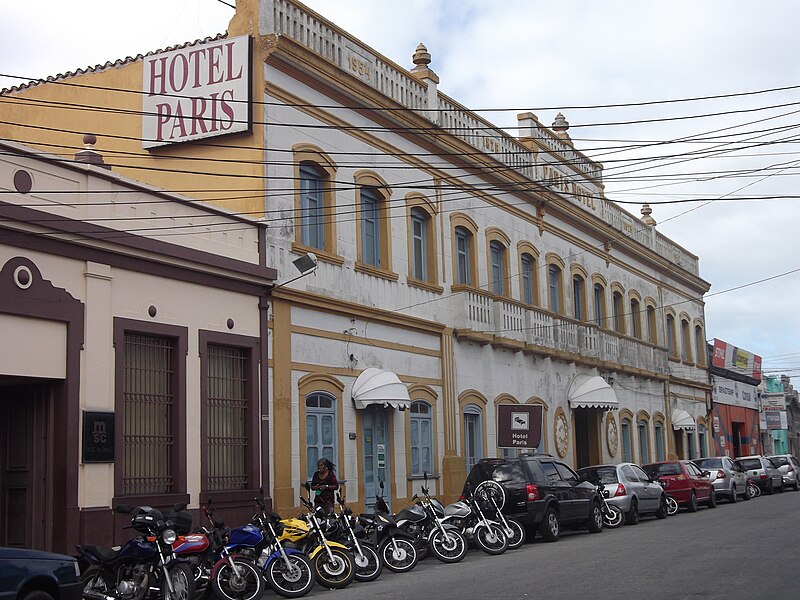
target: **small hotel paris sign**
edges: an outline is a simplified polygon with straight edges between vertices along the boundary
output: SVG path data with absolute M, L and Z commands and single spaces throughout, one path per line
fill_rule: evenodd
M 252 113 L 251 80 L 251 41 L 248 35 L 234 38 L 215 40 L 145 57 L 143 62 L 142 139 L 143 149 L 251 130 Z
M 497 448 L 512 448 L 535 449 L 540 445 L 542 434 L 542 420 L 543 416 L 542 405 L 504 405 L 497 405 Z

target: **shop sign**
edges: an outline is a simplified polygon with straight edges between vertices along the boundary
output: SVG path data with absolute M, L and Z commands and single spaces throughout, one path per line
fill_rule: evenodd
M 115 416 L 113 412 L 105 412 L 83 411 L 82 462 L 87 463 L 105 463 L 114 462 L 115 436 Z
M 766 411 L 764 412 L 766 423 L 766 430 L 773 430 L 788 429 L 787 424 L 786 411 Z
M 542 421 L 543 411 L 540 405 L 501 405 L 497 405 L 497 448 L 520 448 L 535 449 L 540 445 L 542 433 Z
M 150 148 L 251 130 L 252 111 L 251 84 L 251 42 L 248 35 L 227 39 L 221 39 L 147 56 L 143 59 L 142 148 Z
M 762 410 L 769 411 L 781 411 L 785 410 L 785 397 L 784 393 L 780 392 L 778 393 L 762 393 L 761 398 Z

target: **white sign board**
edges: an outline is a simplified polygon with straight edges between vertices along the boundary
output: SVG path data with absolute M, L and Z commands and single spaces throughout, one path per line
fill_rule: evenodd
M 217 40 L 145 57 L 143 61 L 142 142 L 143 149 L 251 130 L 251 45 L 249 35 L 234 38 Z
M 713 377 L 712 396 L 713 403 L 737 406 L 754 409 L 759 408 L 756 401 L 757 397 L 755 386 L 741 382 L 735 381 L 729 379 L 715 374 Z

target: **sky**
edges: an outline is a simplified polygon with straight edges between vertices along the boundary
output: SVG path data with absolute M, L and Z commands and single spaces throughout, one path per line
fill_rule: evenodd
M 531 111 L 548 127 L 560 111 L 570 123 L 569 133 L 577 149 L 604 165 L 605 195 L 638 217 L 641 203 L 649 202 L 659 231 L 699 257 L 701 276 L 712 285 L 706 300 L 706 334 L 762 356 L 765 373 L 800 375 L 800 256 L 794 243 L 800 234 L 800 40 L 800 1 L 782 0 L 760 3 L 743 0 L 670 1 L 630 0 L 563 1 L 511 0 L 488 2 L 481 0 L 309 0 L 305 4 L 401 66 L 412 68 L 411 56 L 420 41 L 429 49 L 441 91 L 514 135 L 517 113 Z M 54 75 L 222 33 L 233 15 L 232 0 L 140 0 L 133 2 L 38 0 L 23 2 L 0 0 L 0 89 L 26 80 Z

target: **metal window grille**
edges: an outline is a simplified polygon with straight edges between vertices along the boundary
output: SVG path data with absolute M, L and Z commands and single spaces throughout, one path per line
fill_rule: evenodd
M 213 491 L 236 490 L 247 489 L 248 482 L 247 462 L 246 458 L 248 449 L 247 422 L 248 404 L 247 355 L 244 349 L 209 345 L 208 350 L 208 359 L 207 438 L 209 451 L 208 478 L 208 490 Z
M 124 495 L 161 494 L 173 492 L 175 480 L 173 457 L 175 417 L 173 408 L 175 403 L 173 361 L 174 343 L 172 339 L 126 332 L 125 337 L 124 372 L 124 419 L 123 434 L 124 454 L 122 483 Z

